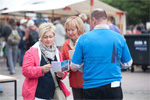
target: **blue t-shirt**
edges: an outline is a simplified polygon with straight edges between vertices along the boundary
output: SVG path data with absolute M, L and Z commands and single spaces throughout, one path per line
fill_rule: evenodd
M 75 64 L 81 64 L 84 60 L 83 77 L 84 82 L 83 84 L 83 88 L 86 89 L 93 88 L 109 84 L 115 81 L 120 81 L 121 83 L 121 70 L 120 61 L 123 63 L 129 62 L 132 59 L 127 45 L 125 39 L 119 34 L 109 29 L 95 29 L 83 35 L 82 35 L 79 40 L 76 47 L 73 57 L 72 62 Z

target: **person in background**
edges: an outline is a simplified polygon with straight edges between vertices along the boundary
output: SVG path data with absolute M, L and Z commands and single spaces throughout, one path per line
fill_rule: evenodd
M 57 27 L 56 28 L 55 40 L 54 40 L 58 49 L 62 52 L 62 48 L 63 44 L 65 41 L 65 37 L 66 33 L 65 32 L 64 27 L 61 23 L 61 18 L 59 17 L 57 18 L 56 18 L 53 24 Z
M 0 38 L 0 52 L 1 50 L 0 54 L 2 51 L 2 43 Z M 3 93 L 1 83 L 0 85 L 0 93 Z M 0 29 L 0 35 L 2 31 L 2 30 L 1 26 Z M 0 56 L 1 58 L 1 53 Z
M 0 93 L 3 93 L 1 83 L 0 85 Z
M 52 100 L 53 98 L 54 93 L 55 89 L 55 85 L 54 81 L 52 77 L 52 74 L 50 70 L 52 68 L 51 63 L 51 61 L 63 61 L 62 56 L 59 50 L 58 50 L 54 41 L 56 30 L 55 26 L 51 23 L 44 23 L 39 26 L 39 41 L 37 42 L 26 52 L 23 60 L 22 73 L 25 77 L 25 82 L 24 80 L 22 91 L 22 95 L 24 100 Z M 67 74 L 67 72 L 57 72 L 56 75 L 57 80 L 58 78 L 58 82 L 60 87 L 64 93 L 66 97 L 70 95 L 70 93 L 66 88 L 62 81 L 61 80 L 65 78 Z M 49 65 L 44 58 L 44 57 L 47 58 L 50 63 Z
M 26 29 L 27 19 L 21 19 L 20 22 L 19 30 L 21 31 L 20 34 L 21 32 L 20 37 L 21 35 L 21 40 L 19 46 L 20 51 L 19 62 L 20 66 L 22 66 L 23 58 L 26 50 L 25 46 L 26 48 L 26 42 L 22 39 L 24 38 Z
M 71 58 L 69 58 L 69 51 L 71 50 L 75 50 L 76 45 L 79 38 L 83 33 L 84 25 L 82 20 L 80 20 L 82 19 L 76 16 L 71 16 L 73 17 L 69 17 L 65 23 L 65 30 L 69 38 L 68 41 L 67 39 L 63 45 L 62 55 L 63 59 L 64 60 L 71 60 Z M 74 70 L 70 69 L 69 77 L 70 87 L 72 87 L 73 96 L 74 100 L 82 100 L 83 98 L 83 85 L 82 85 L 83 83 L 82 72 L 78 71 L 74 72 Z
M 30 36 L 30 31 L 32 30 L 37 32 L 38 35 L 38 29 L 33 20 L 29 20 L 27 23 L 27 27 L 25 33 L 25 37 L 22 39 L 25 40 L 26 44 L 26 50 L 28 50 L 32 45 L 30 42 L 29 38 Z
M 114 17 L 112 16 L 108 16 L 108 24 L 110 29 L 120 34 L 121 34 L 119 27 L 118 28 L 115 24 L 114 26 Z
M 83 20 L 84 24 L 84 33 L 86 33 L 90 31 L 90 26 L 87 22 L 87 18 L 88 19 L 86 14 L 84 13 L 82 13 L 78 16 Z
M 9 44 L 7 40 L 9 35 L 11 34 L 12 30 L 16 30 L 16 28 L 18 32 L 20 35 L 20 32 L 17 27 L 16 22 L 17 21 L 13 18 L 10 18 L 8 22 L 8 25 L 7 25 L 3 27 L 1 37 L 4 37 L 6 42 L 5 52 L 7 57 L 9 69 L 10 69 L 10 74 L 14 74 L 15 72 L 15 68 L 17 60 L 18 50 L 18 44 L 14 44 L 14 45 Z
M 97 8 L 98 9 L 94 9 L 91 13 L 90 20 L 91 31 L 87 33 L 82 35 L 79 39 L 73 56 L 71 65 L 74 70 L 84 69 L 83 70 L 83 81 L 84 79 L 83 88 L 83 95 L 85 100 L 91 100 L 95 99 L 102 100 L 122 100 L 123 98 L 122 90 L 121 85 L 121 68 L 127 69 L 132 63 L 132 59 L 127 45 L 125 40 L 122 35 L 117 33 L 117 32 L 110 30 L 108 25 L 107 24 L 107 17 L 106 13 L 103 9 Z M 83 61 L 84 63 L 84 68 L 82 65 Z

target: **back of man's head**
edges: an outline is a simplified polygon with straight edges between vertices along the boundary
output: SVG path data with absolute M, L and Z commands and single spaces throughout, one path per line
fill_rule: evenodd
M 93 17 L 97 20 L 102 21 L 103 20 L 107 20 L 107 15 L 105 11 L 103 9 L 97 8 L 98 9 L 94 9 L 91 13 L 91 18 L 93 18 Z
M 35 25 L 34 21 L 33 20 L 29 20 L 27 23 L 27 27 L 30 27 Z

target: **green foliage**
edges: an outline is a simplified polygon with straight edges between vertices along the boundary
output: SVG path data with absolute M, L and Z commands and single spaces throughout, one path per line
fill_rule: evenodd
M 127 22 L 128 26 L 130 24 L 134 24 L 134 25 L 141 22 L 145 23 L 149 21 L 150 21 L 150 0 L 100 0 L 110 5 L 119 9 L 127 12 Z

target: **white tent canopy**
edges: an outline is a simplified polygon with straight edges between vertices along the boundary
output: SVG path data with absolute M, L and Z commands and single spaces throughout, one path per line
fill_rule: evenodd
M 76 3 L 83 1 L 86 1 L 84 0 L 12 0 L 14 1 L 10 0 L 6 0 L 6 2 L 4 2 L 1 0 L 0 1 L 1 2 L 3 2 L 0 5 L 0 9 L 2 9 L 6 8 L 8 9 L 2 12 L 3 13 L 11 13 L 16 12 L 31 11 L 41 11 L 50 10 L 64 8 L 66 6 Z
M 9 8 L 1 13 L 8 13 L 23 12 L 32 11 L 36 13 L 41 13 L 46 14 L 52 16 L 52 15 L 55 16 L 57 15 L 62 16 L 67 16 L 78 15 L 80 13 L 86 13 L 88 16 L 90 13 L 91 9 L 100 8 L 104 9 L 108 15 L 112 15 L 114 16 L 116 20 L 116 24 L 119 25 L 121 30 L 122 34 L 125 34 L 126 28 L 126 16 L 125 12 L 115 8 L 98 0 L 93 0 L 93 7 L 91 7 L 91 3 L 90 5 L 91 0 L 5 0 L 7 2 L 4 2 L 4 0 L 1 0 L 0 1 L 0 9 Z M 64 10 L 64 8 L 67 7 L 70 9 L 68 10 Z
M 71 8 L 71 10 L 70 12 L 72 14 L 76 14 L 73 12 L 71 12 L 72 11 L 84 12 L 85 13 L 89 14 L 89 13 L 91 9 L 90 0 L 12 0 L 14 1 L 10 0 L 5 0 L 7 1 L 3 3 L 3 2 L 1 3 L 2 0 L 0 0 L 0 9 L 9 8 L 1 13 L 7 13 L 28 11 L 41 11 L 47 13 L 51 11 L 52 10 L 60 9 L 57 11 L 55 11 L 59 13 L 57 14 L 67 14 L 65 15 L 69 14 L 67 11 L 66 13 L 59 11 L 63 9 L 60 8 L 63 8 L 67 6 Z M 94 4 L 93 9 L 96 8 L 103 8 L 107 13 L 111 13 L 122 12 L 122 13 L 124 12 L 120 10 L 113 7 L 102 2 L 98 0 L 94 0 Z

